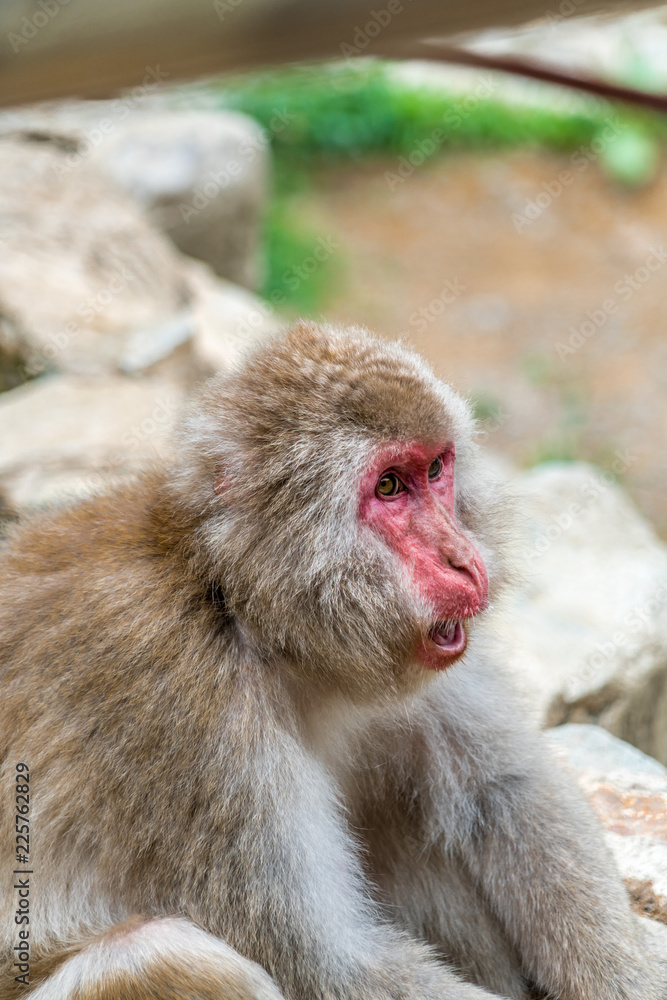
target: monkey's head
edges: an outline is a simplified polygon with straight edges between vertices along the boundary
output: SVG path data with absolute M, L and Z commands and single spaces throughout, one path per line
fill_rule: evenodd
M 204 557 L 207 572 L 224 593 L 227 610 L 247 634 L 301 672 L 327 683 L 376 691 L 381 676 L 385 690 L 399 688 L 453 664 L 466 650 L 473 618 L 485 609 L 500 566 L 495 499 L 477 465 L 472 420 L 467 404 L 436 377 L 419 357 L 396 344 L 379 341 L 360 329 L 340 330 L 303 323 L 258 346 L 233 370 L 210 381 L 193 406 L 185 428 L 189 456 L 175 482 L 182 503 L 199 512 L 195 551 Z

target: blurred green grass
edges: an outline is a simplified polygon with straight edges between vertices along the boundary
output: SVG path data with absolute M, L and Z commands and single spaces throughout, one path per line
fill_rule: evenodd
M 263 125 L 273 150 L 275 167 L 272 198 L 266 221 L 266 276 L 262 294 L 283 293 L 289 310 L 311 315 L 319 311 L 333 292 L 342 270 L 338 255 L 323 264 L 311 278 L 290 289 L 284 276 L 308 255 L 319 234 L 300 221 L 294 207 L 316 171 L 324 165 L 358 161 L 371 157 L 408 157 L 417 150 L 428 148 L 427 159 L 458 151 L 504 151 L 521 147 L 565 153 L 589 144 L 607 127 L 610 116 L 622 123 L 626 147 L 631 136 L 638 138 L 616 167 L 613 157 L 601 157 L 601 164 L 621 184 L 641 183 L 645 173 L 655 161 L 658 144 L 667 130 L 661 119 L 592 101 L 589 110 L 563 110 L 527 104 L 509 104 L 495 97 L 488 73 L 467 93 L 451 93 L 402 80 L 386 62 L 362 61 L 345 64 L 307 66 L 244 76 L 227 82 L 218 90 L 220 107 L 242 111 Z
M 276 156 L 299 160 L 303 166 L 311 159 L 356 160 L 372 154 L 407 155 L 436 130 L 445 130 L 440 149 L 502 149 L 530 145 L 564 152 L 591 141 L 611 112 L 607 108 L 598 114 L 561 111 L 527 105 L 511 105 L 494 98 L 481 83 L 477 99 L 474 87 L 470 94 L 443 92 L 428 86 L 411 84 L 394 75 L 387 64 L 372 62 L 349 66 L 335 65 L 298 68 L 244 77 L 221 92 L 221 105 L 252 115 L 270 134 Z

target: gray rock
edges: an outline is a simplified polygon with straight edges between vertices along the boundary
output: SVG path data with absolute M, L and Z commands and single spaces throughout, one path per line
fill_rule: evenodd
M 195 331 L 191 345 L 197 366 L 204 374 L 212 373 L 232 365 L 246 346 L 277 331 L 283 325 L 272 305 L 245 289 L 216 277 L 203 265 L 192 262 L 187 271 L 189 284 L 192 294 L 192 319 Z
M 630 744 L 615 737 L 599 726 L 590 724 L 565 724 L 549 730 L 548 735 L 552 744 L 566 759 L 572 770 L 592 772 L 607 776 L 619 772 L 627 772 L 642 776 L 651 775 L 667 782 L 667 768 L 657 761 Z
M 184 388 L 163 378 L 139 379 L 62 375 L 41 378 L 0 395 L 0 506 L 5 514 L 14 515 L 24 507 L 56 502 L 72 496 L 84 496 L 132 476 L 145 467 L 172 454 L 174 425 L 184 396 Z
M 518 527 L 524 586 L 509 598 L 499 628 L 512 668 L 539 721 L 549 726 L 567 722 L 595 722 L 667 764 L 667 549 L 610 476 L 582 463 L 545 465 L 515 477 L 510 488 L 524 497 L 525 516 Z
M 88 373 L 113 371 L 123 367 L 128 352 L 134 355 L 137 333 L 149 329 L 160 331 L 188 306 L 191 296 L 180 258 L 167 238 L 152 228 L 134 202 L 86 162 L 74 171 L 67 166 L 67 152 L 52 143 L 2 139 L 0 143 L 0 313 L 4 319 L 0 327 L 0 356 L 20 358 L 32 371 L 55 370 Z M 174 340 L 156 335 L 144 363 L 153 366 L 174 351 Z
M 182 312 L 155 326 L 136 330 L 127 343 L 125 351 L 118 363 L 120 370 L 129 374 L 133 374 L 150 368 L 163 359 L 170 356 L 176 349 L 190 340 L 196 331 L 196 323 L 192 309 Z
M 29 374 L 51 371 L 91 374 L 160 374 L 188 384 L 231 362 L 244 344 L 275 329 L 279 324 L 272 307 L 245 289 L 218 278 L 206 265 L 179 254 L 144 216 L 141 209 L 87 162 L 69 163 L 67 151 L 51 141 L 39 142 L 6 137 L 0 140 L 0 214 L 5 228 L 0 232 L 0 389 L 12 388 Z
M 267 195 L 269 145 L 260 126 L 244 115 L 228 111 L 165 111 L 138 112 L 119 123 L 92 152 L 92 161 L 102 167 L 109 176 L 144 207 L 155 224 L 170 236 L 183 252 L 208 262 L 218 274 L 241 285 L 254 288 L 260 280 L 260 225 Z
M 143 207 L 152 221 L 169 236 L 184 253 L 208 262 L 221 277 L 253 289 L 261 280 L 260 226 L 267 199 L 270 147 L 265 131 L 248 116 L 229 110 L 179 110 L 148 94 L 137 100 L 130 95 L 110 101 L 68 101 L 0 111 L 0 136 L 48 138 L 61 146 L 63 153 L 62 174 L 78 175 L 80 168 L 94 164 Z

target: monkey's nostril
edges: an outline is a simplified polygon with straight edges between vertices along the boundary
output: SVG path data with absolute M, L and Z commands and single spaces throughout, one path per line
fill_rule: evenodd
M 478 590 L 479 584 L 479 580 L 476 573 L 475 575 L 467 565 L 459 565 L 449 557 L 445 561 L 457 574 L 461 574 L 465 578 Z

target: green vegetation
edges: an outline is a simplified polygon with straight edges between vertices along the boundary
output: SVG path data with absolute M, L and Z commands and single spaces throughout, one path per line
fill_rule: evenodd
M 277 185 L 277 189 L 271 202 L 265 223 L 265 261 L 266 275 L 261 293 L 270 301 L 281 304 L 281 311 L 292 315 L 316 317 L 322 311 L 322 306 L 334 289 L 341 271 L 340 253 L 329 254 L 325 248 L 322 252 L 319 233 L 297 219 L 297 206 L 293 204 L 293 197 Z
M 624 123 L 625 139 L 615 156 L 607 140 L 601 162 L 618 181 L 631 184 L 651 168 L 656 136 L 664 133 L 664 124 L 654 116 L 636 116 L 592 101 L 589 111 L 567 111 L 527 105 L 507 104 L 494 97 L 493 77 L 483 74 L 468 93 L 450 93 L 405 81 L 385 62 L 363 61 L 346 64 L 302 67 L 236 78 L 219 89 L 220 106 L 246 112 L 264 127 L 273 149 L 276 172 L 273 201 L 267 222 L 268 265 L 264 294 L 282 292 L 293 308 L 303 313 L 317 312 L 333 284 L 336 260 L 326 261 L 312 278 L 290 289 L 283 276 L 310 252 L 319 234 L 293 222 L 299 192 L 306 190 L 313 172 L 324 163 L 357 161 L 369 157 L 421 157 L 421 161 L 456 150 L 505 150 L 526 146 L 566 153 L 588 146 L 606 129 L 610 115 Z
M 530 106 L 508 105 L 495 98 L 487 76 L 468 94 L 448 94 L 428 86 L 411 84 L 392 74 L 386 63 L 362 63 L 346 66 L 305 67 L 238 79 L 222 91 L 221 104 L 250 114 L 269 132 L 276 156 L 303 164 L 317 158 L 353 160 L 370 155 L 409 155 L 436 132 L 435 146 L 442 149 L 502 149 L 530 145 L 562 151 L 572 150 L 591 141 L 602 127 L 609 112 L 571 113 Z

